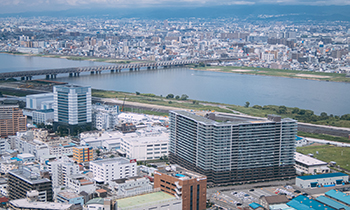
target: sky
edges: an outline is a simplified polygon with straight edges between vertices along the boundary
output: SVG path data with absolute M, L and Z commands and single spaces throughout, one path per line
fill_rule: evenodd
M 223 5 L 248 5 L 267 4 L 290 5 L 315 5 L 319 6 L 332 5 L 350 5 L 350 0 L 0 0 L 0 14 L 9 13 L 31 12 L 42 11 L 57 11 L 71 9 L 82 9 L 105 8 L 118 8 L 149 7 L 172 7 L 174 6 L 197 7 Z

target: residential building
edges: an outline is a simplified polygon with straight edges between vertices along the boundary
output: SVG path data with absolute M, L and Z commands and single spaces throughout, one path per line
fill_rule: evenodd
M 36 158 L 33 154 L 27 153 L 21 153 L 23 154 L 18 154 L 17 157 L 18 158 L 24 162 L 34 162 Z
M 83 196 L 77 194 L 73 192 L 67 191 L 62 191 L 58 193 L 57 194 L 56 199 L 58 203 L 66 203 L 70 204 L 83 206 L 84 205 L 84 201 Z
M 207 177 L 203 175 L 187 170 L 176 165 L 172 165 L 160 169 L 154 173 L 154 188 L 160 188 L 160 190 L 174 196 L 182 201 L 182 210 L 188 210 L 197 209 L 202 210 L 206 209 L 206 199 L 207 181 Z
M 24 134 L 19 134 L 11 139 L 13 146 L 12 150 L 13 149 L 17 149 L 19 153 L 28 153 L 34 155 L 36 159 L 40 159 L 41 156 L 50 155 L 49 148 L 44 142 L 37 140 L 36 141 L 33 137 L 33 133 L 28 131 Z
M 67 187 L 68 188 L 72 190 L 76 193 L 80 193 L 84 191 L 89 194 L 93 193 L 96 189 L 96 186 L 93 180 L 86 176 L 81 174 L 77 174 L 73 175 L 69 175 L 66 177 L 66 181 L 65 183 Z
M 137 165 L 136 160 L 130 160 L 125 158 L 119 157 L 115 158 L 91 161 L 90 164 L 90 170 L 93 172 L 94 178 L 97 182 L 106 183 L 111 180 L 122 179 L 122 178 L 133 177 L 137 176 Z
M 188 169 L 206 175 L 209 181 L 215 184 L 226 183 L 224 184 L 254 181 L 262 181 L 289 178 L 295 177 L 294 159 L 295 147 L 295 138 L 297 127 L 296 121 L 291 119 L 281 119 L 281 117 L 273 115 L 269 115 L 267 120 L 253 120 L 237 116 L 228 117 L 221 122 L 210 119 L 191 113 L 184 111 L 170 111 L 170 145 L 169 158 L 171 163 L 175 163 Z M 212 119 L 214 116 L 209 115 Z
M 91 126 L 92 119 L 91 112 L 91 87 L 82 87 L 71 85 L 62 85 L 60 86 L 54 86 L 53 90 L 54 94 L 54 127 L 56 128 L 60 125 L 64 125 L 69 127 L 70 130 L 76 126 Z
M 73 150 L 73 157 L 74 161 L 78 162 L 79 163 L 91 161 L 93 160 L 93 148 L 88 146 L 80 146 L 78 147 L 74 147 Z
M 0 138 L 0 154 L 4 154 L 6 151 L 6 150 L 10 149 L 10 145 L 6 139 L 2 138 Z
M 19 169 L 12 170 L 8 172 L 8 192 L 10 200 L 14 200 L 18 199 L 25 198 L 28 192 L 34 190 L 38 190 L 38 200 L 43 202 L 52 201 L 53 199 L 52 185 L 51 180 L 45 178 L 41 178 L 40 174 L 34 173 L 26 169 L 21 168 Z
M 326 174 L 322 174 L 306 176 L 300 176 L 296 177 L 296 183 L 295 185 L 301 188 L 307 188 L 324 187 L 328 187 L 332 186 L 341 185 L 344 183 L 348 183 L 349 181 L 349 175 L 342 173 L 330 173 Z
M 151 209 L 158 210 L 178 210 L 183 208 L 181 208 L 182 202 L 182 200 L 178 200 L 175 196 L 168 194 L 164 192 L 155 192 L 153 193 L 145 194 L 136 196 L 119 199 L 116 200 L 116 208 L 119 210 L 126 210 L 130 209 L 137 210 Z
M 138 176 L 136 177 L 132 177 L 121 179 L 112 180 L 108 182 L 108 184 L 112 190 L 112 192 L 116 194 L 117 198 L 134 196 L 136 195 L 153 192 L 153 185 L 152 187 L 150 180 L 146 177 L 142 177 Z
M 0 105 L 0 136 L 2 137 L 6 137 L 10 135 L 15 135 L 19 131 L 26 131 L 27 129 L 27 117 L 23 115 L 23 114 L 22 110 L 20 110 L 18 105 Z
M 92 108 L 92 122 L 94 127 L 98 130 L 105 130 L 114 129 L 118 123 L 119 107 L 119 106 L 98 105 L 93 105 Z
M 312 174 L 325 173 L 329 173 L 330 171 L 331 170 L 327 167 L 328 163 L 306 155 L 296 152 L 295 153 L 295 158 L 294 156 L 295 162 L 295 167 L 298 174 L 299 171 L 299 174 Z
M 53 161 L 47 163 L 48 167 L 48 169 L 51 175 L 52 183 L 53 187 L 63 186 L 67 185 L 66 180 L 67 176 L 74 175 L 79 173 L 79 165 L 74 163 L 71 159 L 63 155 L 60 159 Z
M 120 148 L 121 137 L 124 135 L 119 131 L 103 131 L 105 132 L 99 131 L 87 131 L 89 132 L 84 132 L 80 134 L 80 145 L 93 147 L 95 149 L 105 147 L 104 144 L 106 141 L 110 141 L 110 142 L 116 150 Z M 113 149 L 106 145 L 109 149 L 109 150 Z M 130 134 L 125 134 L 128 135 Z

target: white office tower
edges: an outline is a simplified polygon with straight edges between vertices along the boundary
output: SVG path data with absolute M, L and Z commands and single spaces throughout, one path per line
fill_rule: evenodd
M 53 90 L 54 92 L 54 123 L 62 124 L 75 125 L 87 124 L 92 122 L 91 105 L 91 87 L 83 87 L 72 85 L 61 85 L 59 86 L 54 86 Z
M 66 182 L 67 177 L 71 175 L 74 175 L 79 173 L 79 165 L 75 164 L 72 160 L 65 156 L 61 157 L 63 158 L 50 162 L 48 162 L 48 168 L 52 178 L 52 186 L 55 187 L 67 185 Z

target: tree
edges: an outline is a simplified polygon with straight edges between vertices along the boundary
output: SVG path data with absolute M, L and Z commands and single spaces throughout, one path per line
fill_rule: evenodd
M 183 93 L 180 99 L 182 100 L 186 100 L 190 97 L 188 95 L 184 94 Z
M 253 107 L 252 105 L 252 108 L 257 109 L 262 109 L 262 106 L 258 105 L 254 105 Z
M 287 112 L 287 108 L 284 106 L 279 106 L 278 111 L 276 111 L 280 114 L 285 114 Z
M 101 151 L 98 149 L 96 150 L 97 156 L 100 156 Z
M 247 101 L 244 106 L 244 107 L 248 108 L 250 106 L 250 102 Z
M 320 120 L 324 120 L 328 119 L 328 117 L 327 113 L 323 112 L 320 114 Z
M 181 97 L 177 95 L 176 97 L 175 95 L 175 99 L 177 99 L 177 100 Z
M 136 95 L 141 95 L 139 94 L 141 93 L 136 91 Z
M 168 94 L 166 97 L 167 99 L 174 98 L 174 95 L 172 94 Z

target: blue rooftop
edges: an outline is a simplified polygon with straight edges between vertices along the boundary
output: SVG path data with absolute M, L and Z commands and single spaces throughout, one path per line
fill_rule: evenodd
M 181 178 L 185 177 L 185 175 L 179 174 L 174 175 Z
M 344 208 L 346 210 L 350 210 L 350 207 L 347 206 L 336 201 L 324 196 L 320 196 L 316 198 L 316 200 L 327 205 L 332 207 L 338 210 L 342 208 Z
M 331 190 L 325 193 L 325 195 L 342 202 L 348 205 L 350 205 L 350 196 L 344 193 L 333 189 L 334 190 Z
M 315 200 L 302 195 L 300 195 L 289 202 L 286 204 L 296 209 L 301 210 L 333 210 L 333 208 L 319 202 Z
M 329 173 L 327 174 L 312 175 L 308 176 L 298 176 L 297 178 L 304 180 L 320 179 L 324 178 L 328 178 L 342 176 L 348 176 L 347 174 L 341 173 Z
M 259 204 L 254 202 L 248 205 L 252 208 L 255 209 L 256 209 L 260 207 L 262 208 L 264 207 Z

